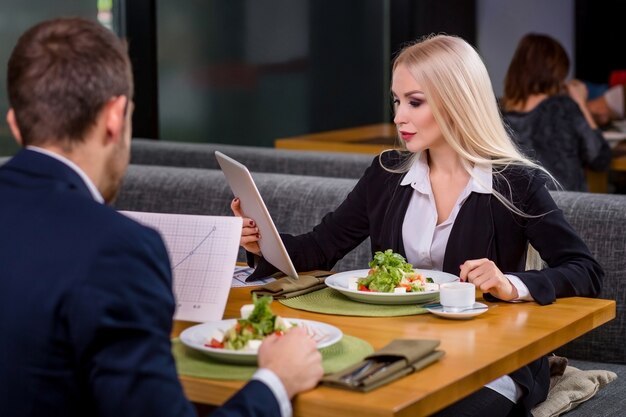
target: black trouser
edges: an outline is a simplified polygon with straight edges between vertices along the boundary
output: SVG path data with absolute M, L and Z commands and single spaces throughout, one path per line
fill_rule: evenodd
M 433 417 L 482 417 L 486 416 L 493 417 L 505 417 L 512 413 L 515 404 L 504 396 L 486 387 L 484 387 L 479 390 L 442 410 L 430 416 Z

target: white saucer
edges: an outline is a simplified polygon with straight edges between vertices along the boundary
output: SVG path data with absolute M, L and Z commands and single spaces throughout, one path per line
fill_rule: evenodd
M 477 309 L 461 312 L 452 312 L 444 311 L 442 306 L 436 307 L 426 308 L 431 313 L 445 318 L 454 319 L 468 319 L 484 313 L 488 310 L 488 306 L 485 304 L 476 302 L 473 307 Z

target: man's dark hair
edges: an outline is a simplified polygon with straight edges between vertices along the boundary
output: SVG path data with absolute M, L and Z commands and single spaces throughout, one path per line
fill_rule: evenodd
M 20 37 L 9 59 L 7 74 L 7 84 L 10 107 L 14 110 L 16 119 L 22 138 L 22 145 L 39 145 L 52 140 L 59 141 L 80 142 L 94 125 L 98 114 L 111 98 L 124 95 L 131 101 L 133 90 L 132 72 L 125 42 L 97 22 L 81 18 L 61 18 L 42 22 L 31 28 Z

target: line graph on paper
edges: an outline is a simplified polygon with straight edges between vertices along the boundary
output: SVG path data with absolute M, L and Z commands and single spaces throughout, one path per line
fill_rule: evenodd
M 176 319 L 191 321 L 208 321 L 221 319 L 223 314 L 231 283 L 237 255 L 241 230 L 241 219 L 234 217 L 206 216 L 135 212 L 121 212 L 138 221 L 159 231 L 167 247 L 173 274 L 173 288 L 176 301 Z
M 206 242 L 217 229 L 214 225 L 208 232 L 208 234 L 201 239 L 197 245 L 191 249 L 189 253 L 185 254 L 184 255 L 181 260 L 176 263 L 177 264 L 172 265 L 172 270 L 175 270 L 188 259 L 195 254 L 198 249 Z

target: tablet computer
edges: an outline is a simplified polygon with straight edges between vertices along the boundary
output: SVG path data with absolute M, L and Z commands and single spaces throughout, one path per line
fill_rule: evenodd
M 289 256 L 271 217 L 247 167 L 239 162 L 216 150 L 215 156 L 235 197 L 240 198 L 241 209 L 244 214 L 255 221 L 259 230 L 261 238 L 258 242 L 264 258 L 274 266 L 291 278 L 297 279 L 298 275 Z

